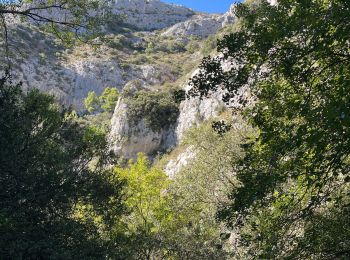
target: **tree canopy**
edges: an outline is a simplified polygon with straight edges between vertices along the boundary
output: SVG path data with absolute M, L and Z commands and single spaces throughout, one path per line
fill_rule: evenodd
M 88 218 L 82 220 L 76 216 L 83 206 L 90 208 L 90 216 L 94 214 L 104 221 L 106 228 L 110 219 L 118 219 L 123 212 L 122 195 L 122 182 L 110 182 L 110 171 L 105 168 L 108 157 L 106 146 L 105 133 L 94 127 L 82 127 L 72 119 L 66 111 L 60 109 L 55 103 L 53 97 L 35 90 L 25 94 L 21 90 L 21 85 L 13 82 L 8 74 L 0 79 L 0 228 L 1 232 L 0 243 L 0 253 L 1 257 L 12 259 L 53 259 L 62 258 L 69 259 L 81 257 L 86 258 L 103 258 L 106 254 L 107 245 L 101 234 L 101 227 L 97 226 L 94 219 Z
M 219 56 L 205 58 L 202 63 L 200 73 L 192 79 L 191 95 L 208 96 L 212 92 L 222 88 L 226 93 L 224 100 L 228 103 L 238 96 L 241 104 L 246 105 L 244 112 L 245 117 L 258 131 L 257 138 L 249 139 L 243 144 L 245 156 L 237 165 L 237 177 L 240 183 L 230 193 L 231 205 L 223 208 L 217 215 L 229 225 L 240 229 L 242 243 L 249 245 L 248 255 L 259 258 L 313 257 L 330 258 L 336 257 L 342 259 L 349 257 L 349 231 L 345 224 L 349 217 L 349 150 L 350 134 L 349 130 L 350 114 L 349 100 L 350 74 L 350 24 L 349 20 L 350 6 L 349 1 L 299 1 L 279 0 L 275 6 L 263 0 L 237 5 L 235 11 L 240 26 L 237 30 L 218 41 Z M 252 98 L 247 100 L 240 96 L 240 90 L 246 87 L 251 91 Z M 337 226 L 324 229 L 333 217 L 340 218 Z M 228 70 L 223 69 L 222 63 L 231 64 Z M 328 242 L 331 236 L 331 241 L 339 241 L 338 246 Z M 320 235 L 315 242 L 315 235 Z

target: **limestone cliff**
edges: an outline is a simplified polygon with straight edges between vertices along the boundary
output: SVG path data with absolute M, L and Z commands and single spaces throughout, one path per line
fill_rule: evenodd
M 195 12 L 186 7 L 164 3 L 158 0 L 114 0 L 109 2 L 114 13 L 125 15 L 126 19 L 123 24 L 115 24 L 107 36 L 107 41 L 99 44 L 99 48 L 93 48 L 88 45 L 81 44 L 68 48 L 64 47 L 51 36 L 44 32 L 34 25 L 15 22 L 10 25 L 11 31 L 11 40 L 20 45 L 23 53 L 15 55 L 14 71 L 22 82 L 25 89 L 29 89 L 35 87 L 54 94 L 60 102 L 66 106 L 71 106 L 79 112 L 84 112 L 83 101 L 89 91 L 94 91 L 98 96 L 107 86 L 117 88 L 121 91 L 131 82 L 137 81 L 142 87 L 151 91 L 162 89 L 169 84 L 188 90 L 189 87 L 185 79 L 191 76 L 202 57 L 200 50 L 203 46 L 205 37 L 216 34 L 218 30 L 235 21 L 232 7 L 226 14 L 207 14 Z M 139 151 L 150 155 L 162 151 L 169 151 L 179 143 L 188 129 L 220 114 L 225 108 L 219 93 L 209 98 L 200 99 L 194 98 L 182 102 L 179 106 L 179 115 L 176 123 L 156 131 L 149 128 L 142 119 L 136 123 L 130 121 L 128 117 L 128 106 L 124 99 L 120 99 L 115 109 L 111 122 L 111 130 L 110 137 L 111 149 L 119 156 L 126 158 L 133 158 Z M 192 151 L 188 151 L 168 165 L 169 174 L 173 175 L 182 164 L 193 155 Z
M 194 11 L 188 8 L 178 5 L 169 4 L 162 2 L 159 0 L 114 0 L 113 7 L 113 11 L 118 14 L 126 15 L 126 22 L 142 30 L 153 30 L 162 29 L 183 21 L 188 19 L 196 13 Z
M 150 155 L 154 154 L 158 151 L 166 149 L 174 145 L 174 132 L 173 127 L 165 129 L 160 129 L 159 131 L 155 131 L 146 126 L 145 122 L 142 119 L 135 123 L 130 121 L 128 117 L 128 106 L 126 102 L 124 102 L 123 98 L 120 98 L 116 106 L 111 122 L 111 129 L 109 137 L 111 148 L 112 151 L 118 156 L 126 159 L 135 158 L 137 154 L 141 152 Z
M 233 11 L 233 5 L 228 12 L 222 15 L 218 14 L 200 14 L 196 15 L 185 21 L 176 24 L 171 27 L 162 34 L 168 36 L 170 35 L 185 36 L 193 35 L 204 38 L 210 35 L 214 34 L 220 29 L 229 24 L 234 22 L 235 18 Z

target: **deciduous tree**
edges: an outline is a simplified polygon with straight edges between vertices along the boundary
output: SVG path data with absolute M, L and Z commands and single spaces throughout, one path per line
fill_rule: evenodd
M 338 228 L 324 230 L 324 234 L 332 236 L 335 242 L 341 236 L 342 249 L 323 242 L 328 239 L 321 235 L 320 227 L 326 227 L 324 220 L 341 212 L 348 215 L 349 201 L 349 181 L 350 109 L 349 105 L 350 73 L 350 24 L 349 20 L 350 2 L 345 0 L 333 1 L 299 1 L 279 0 L 275 6 L 263 0 L 238 5 L 235 10 L 242 28 L 228 35 L 218 42 L 218 51 L 222 54 L 217 57 L 204 59 L 201 65 L 201 72 L 191 80 L 193 87 L 189 94 L 205 96 L 222 87 L 227 93 L 224 100 L 228 102 L 233 98 L 238 96 L 242 87 L 248 86 L 255 100 L 244 112 L 246 117 L 252 125 L 258 129 L 258 137 L 247 141 L 244 145 L 245 157 L 241 162 L 237 176 L 240 183 L 230 194 L 231 205 L 222 209 L 219 215 L 226 223 L 247 231 L 242 233 L 242 242 L 251 247 L 248 255 L 258 258 L 300 258 L 337 258 L 344 259 L 349 257 L 349 231 L 340 220 Z M 310 241 L 314 234 L 320 234 L 320 244 Z M 231 69 L 225 71 L 220 65 L 224 62 L 232 64 Z M 241 99 L 244 106 L 248 100 Z M 301 250 L 295 254 L 296 247 Z

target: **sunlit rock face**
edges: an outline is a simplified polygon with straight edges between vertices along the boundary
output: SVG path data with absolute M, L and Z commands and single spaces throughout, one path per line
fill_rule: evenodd
M 124 100 L 120 98 L 116 106 L 111 122 L 111 129 L 109 139 L 111 150 L 119 157 L 126 158 L 124 159 L 136 158 L 137 154 L 141 152 L 151 156 L 156 154 L 156 152 L 167 149 L 175 145 L 175 141 L 174 130 L 172 126 L 165 129 L 161 129 L 157 132 L 147 127 L 142 119 L 136 123 L 130 121 L 128 117 L 128 106 Z
M 127 114 L 128 108 L 127 104 L 121 99 L 120 99 L 116 107 L 115 112 L 112 118 L 111 123 L 111 130 L 110 134 L 111 138 L 111 147 L 115 154 L 118 156 L 126 158 L 134 158 L 138 152 L 149 154 L 153 152 L 158 149 L 161 143 L 162 139 L 162 132 L 156 133 L 151 130 L 147 128 L 142 120 L 136 125 L 132 125 L 129 121 Z
M 30 26 L 17 21 L 9 25 L 11 39 L 15 39 L 14 32 L 18 33 L 18 38 L 15 43 L 21 42 L 28 46 L 21 48 L 24 55 L 20 54 L 20 59 L 13 68 L 13 74 L 22 81 L 24 90 L 35 88 L 54 94 L 59 102 L 65 106 L 71 106 L 76 110 L 80 112 L 84 110 L 83 101 L 89 91 L 93 91 L 100 95 L 107 86 L 117 87 L 120 91 L 130 81 L 137 79 L 149 85 L 158 85 L 167 80 L 173 80 L 174 76 L 166 68 L 150 64 L 131 64 L 126 68 L 120 66 L 120 61 L 112 57 L 101 56 L 89 50 L 80 53 L 62 54 L 63 49 L 53 47 L 54 39 L 43 34 L 34 26 Z M 181 6 L 164 3 L 158 0 L 108 0 L 111 7 L 115 13 L 126 15 L 126 23 L 140 30 L 147 30 L 162 29 L 191 18 L 195 13 L 191 9 Z M 55 9 L 48 12 L 40 9 L 41 14 L 59 20 L 66 16 L 64 12 Z M 35 0 L 24 7 L 29 7 L 34 4 L 40 4 L 47 3 L 47 0 Z M 108 51 L 101 49 L 101 53 L 108 53 Z M 36 47 L 31 49 L 32 45 Z
M 102 57 L 97 57 L 92 54 L 87 54 L 85 58 L 80 56 L 64 61 L 58 60 L 54 53 L 48 53 L 44 59 L 39 58 L 41 53 L 40 49 L 36 49 L 29 53 L 27 58 L 21 62 L 18 66 L 13 69 L 14 74 L 18 74 L 18 79 L 22 81 L 24 90 L 35 88 L 54 94 L 59 102 L 66 106 L 71 106 L 78 111 L 84 111 L 83 101 L 90 91 L 94 91 L 98 96 L 107 87 L 116 87 L 121 91 L 128 82 L 134 80 L 138 80 L 150 86 L 160 84 L 167 80 L 172 80 L 174 77 L 168 68 L 149 64 L 131 64 L 126 67 L 121 67 L 118 60 Z M 43 45 L 48 44 L 43 41 Z
M 210 35 L 216 33 L 220 29 L 229 24 L 233 23 L 235 20 L 234 9 L 234 5 L 232 5 L 229 11 L 223 15 L 219 14 L 200 14 L 196 15 L 185 21 L 176 24 L 171 27 L 162 34 L 165 36 L 177 35 L 175 36 L 188 36 L 192 35 L 204 38 Z
M 170 4 L 165 3 L 158 0 L 114 0 L 113 11 L 118 14 L 123 14 L 127 16 L 126 22 L 140 29 L 149 30 L 162 29 L 186 20 L 193 16 L 195 13 L 194 11 L 188 8 L 182 6 Z
M 20 41 L 26 47 L 21 47 L 23 54 L 19 54 L 19 60 L 13 68 L 13 73 L 22 83 L 25 90 L 35 88 L 54 94 L 59 102 L 65 106 L 70 106 L 79 112 L 84 110 L 83 100 L 91 90 L 99 94 L 108 86 L 122 90 L 127 83 L 133 80 L 140 80 L 151 87 L 155 85 L 160 85 L 167 81 L 173 81 L 176 77 L 167 67 L 149 63 L 139 64 L 130 64 L 126 67 L 120 66 L 120 60 L 112 55 L 108 54 L 111 50 L 102 48 L 98 51 L 101 55 L 89 49 L 76 50 L 66 50 L 62 47 L 57 47 L 54 38 L 44 34 L 36 27 L 20 23 L 13 23 L 9 25 L 11 33 L 10 37 L 16 46 Z M 126 14 L 126 22 L 140 30 L 166 29 L 165 34 L 170 36 L 184 35 L 187 39 L 190 34 L 205 37 L 213 33 L 223 25 L 234 20 L 233 15 L 231 11 L 223 15 L 198 14 L 186 7 L 164 3 L 158 0 L 110 0 L 111 7 L 115 13 Z M 142 41 L 140 37 L 132 36 L 132 41 Z M 52 11 L 50 16 L 60 16 L 59 12 Z M 47 0 L 35 0 L 34 3 L 43 3 Z M 143 32 L 147 35 L 152 32 Z M 17 36 L 13 36 L 16 32 Z
M 193 35 L 198 36 L 203 38 L 215 33 L 219 29 L 222 27 L 222 20 L 223 22 L 222 16 L 218 15 L 206 15 L 197 15 L 192 18 L 188 20 L 174 25 L 168 29 L 162 34 L 165 36 L 169 36 L 173 35 L 180 36 Z
M 217 118 L 220 114 L 226 110 L 228 105 L 223 102 L 222 97 L 225 91 L 217 91 L 209 96 L 201 98 L 197 97 L 192 97 L 181 102 L 179 106 L 179 115 L 175 124 L 168 128 L 155 132 L 145 126 L 142 119 L 136 124 L 129 122 L 128 115 L 128 108 L 126 103 L 121 98 L 116 107 L 111 123 L 112 127 L 110 137 L 112 149 L 116 155 L 126 158 L 135 158 L 138 152 L 142 152 L 151 155 L 158 151 L 164 152 L 170 150 L 180 143 L 187 131 L 192 127 L 198 126 L 208 120 Z M 185 165 L 190 158 L 193 151 L 178 155 L 178 159 L 172 161 L 167 167 L 166 171 L 171 175 L 175 175 L 183 165 Z M 186 91 L 191 90 L 191 85 L 188 83 L 181 87 Z M 234 106 L 238 101 L 234 100 L 228 106 Z M 196 70 L 191 76 L 195 76 L 200 70 Z M 223 68 L 228 69 L 227 64 L 223 64 Z
M 225 109 L 225 105 L 222 101 L 220 93 L 217 93 L 208 98 L 204 98 L 201 100 L 198 98 L 192 98 L 185 101 L 181 103 L 180 108 L 180 114 L 177 122 L 176 133 L 177 140 L 180 141 L 188 129 L 194 126 L 197 126 L 209 119 L 214 118 L 220 114 Z
M 181 76 L 176 74 L 171 68 L 154 62 L 142 61 L 130 63 L 127 58 L 134 54 L 131 48 L 126 51 L 119 48 L 117 54 L 113 54 L 113 48 L 105 46 L 95 51 L 88 47 L 73 46 L 74 48 L 66 49 L 56 44 L 54 38 L 42 33 L 36 26 L 20 23 L 14 23 L 10 25 L 12 33 L 16 32 L 17 41 L 24 45 L 23 49 L 25 54 L 13 69 L 13 73 L 22 81 L 24 90 L 36 88 L 55 95 L 58 101 L 66 107 L 70 106 L 81 114 L 84 110 L 83 101 L 90 91 L 94 91 L 97 95 L 101 94 L 106 87 L 114 87 L 122 91 L 128 83 L 137 80 L 150 90 L 156 87 L 161 87 L 167 82 L 173 82 Z M 180 39 L 189 39 L 191 35 L 206 37 L 217 32 L 220 28 L 235 21 L 233 7 L 226 14 L 210 14 L 198 13 L 186 7 L 164 3 L 158 0 L 109 0 L 113 12 L 117 14 L 124 14 L 126 18 L 126 24 L 133 28 L 128 36 L 129 43 L 135 45 L 139 42 L 147 45 L 147 36 L 156 34 L 170 38 L 174 36 Z M 142 119 L 136 125 L 129 122 L 127 104 L 121 99 L 116 107 L 111 123 L 110 144 L 113 151 L 119 156 L 127 158 L 134 158 L 139 151 L 150 155 L 160 152 L 170 150 L 179 143 L 188 129 L 220 114 L 224 106 L 220 94 L 215 94 L 209 98 L 193 98 L 183 101 L 179 107 L 180 112 L 177 122 L 169 128 L 155 132 L 148 128 Z M 180 165 L 186 160 L 180 158 L 174 165 Z M 53 16 L 60 16 L 60 13 L 49 13 Z M 36 4 L 47 0 L 35 0 Z M 162 29 L 163 31 L 151 32 L 156 29 Z M 188 90 L 189 86 L 185 84 L 183 88 Z M 122 59 L 127 60 L 123 64 Z
M 125 22 L 139 29 L 146 30 L 153 30 L 165 28 L 186 20 L 196 13 L 192 10 L 180 5 L 171 4 L 165 3 L 159 0 L 107 0 L 106 2 L 114 14 L 122 14 L 126 16 Z M 42 9 L 35 12 L 51 19 L 65 21 L 70 17 L 69 11 L 56 8 L 49 9 Z M 50 1 L 46 0 L 34 0 L 25 4 L 23 8 L 29 8 L 34 6 L 45 5 Z M 94 11 L 91 11 L 90 15 L 94 15 Z
M 180 113 L 178 118 L 175 132 L 176 134 L 177 141 L 180 142 L 187 130 L 193 126 L 197 126 L 209 119 L 214 118 L 224 111 L 226 107 L 225 103 L 222 100 L 222 92 L 216 92 L 208 97 L 204 97 L 201 99 L 198 97 L 192 97 L 181 102 L 180 107 Z M 190 90 L 191 86 L 187 84 L 182 87 L 186 92 Z M 192 77 L 199 73 L 199 70 L 197 70 L 190 76 Z
M 176 123 L 168 128 L 161 129 L 157 132 L 147 127 L 142 119 L 137 122 L 131 122 L 128 116 L 128 105 L 122 98 L 118 101 L 111 121 L 110 142 L 111 149 L 117 156 L 125 158 L 135 158 L 137 153 L 141 152 L 151 156 L 159 152 L 164 152 L 170 150 L 179 144 L 187 130 L 193 126 L 197 126 L 206 121 L 219 115 L 225 108 L 225 104 L 221 101 L 221 93 L 217 93 L 208 98 L 201 99 L 197 98 L 193 98 L 183 101 L 179 107 L 180 112 Z M 175 168 L 179 168 L 183 164 L 191 157 L 184 155 L 184 158 L 180 158 L 172 164 Z M 170 174 L 177 172 L 177 170 L 171 170 L 172 166 L 168 166 Z

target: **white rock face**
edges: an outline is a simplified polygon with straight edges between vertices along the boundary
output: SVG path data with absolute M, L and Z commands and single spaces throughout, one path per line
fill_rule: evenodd
M 21 81 L 22 79 L 24 89 L 37 88 L 43 91 L 49 92 L 55 95 L 61 103 L 67 106 L 71 106 L 78 111 L 83 110 L 83 101 L 86 97 L 89 91 L 93 91 L 100 95 L 107 86 L 115 87 L 121 90 L 127 82 L 136 79 L 140 80 L 144 84 L 155 85 L 167 80 L 175 78 L 167 68 L 154 65 L 131 65 L 127 68 L 121 68 L 118 61 L 114 60 L 103 60 L 91 56 L 86 58 L 79 58 L 71 62 L 57 65 L 48 61 L 44 64 L 36 57 L 29 58 L 21 64 L 16 73 Z
M 217 116 L 225 110 L 225 105 L 222 101 L 220 93 L 216 93 L 209 98 L 204 98 L 201 100 L 198 98 L 193 98 L 183 101 L 180 105 L 180 114 L 177 123 L 176 132 L 177 140 L 180 141 L 187 130 L 193 126 L 197 126 L 209 119 Z
M 23 83 L 24 89 L 36 88 L 54 94 L 60 103 L 66 106 L 71 106 L 78 111 L 83 111 L 83 100 L 91 90 L 99 94 L 108 86 L 116 87 L 120 90 L 131 80 L 140 80 L 147 86 L 160 85 L 166 81 L 173 81 L 177 78 L 164 66 L 159 66 L 152 64 L 132 64 L 127 68 L 121 67 L 119 61 L 110 57 L 99 57 L 87 51 L 83 56 L 75 56 L 75 54 L 69 54 L 64 58 L 74 56 L 67 61 L 63 60 L 56 56 L 61 50 L 52 49 L 53 39 L 44 37 L 36 47 L 28 52 L 28 57 L 18 63 L 18 68 L 14 68 L 14 72 Z M 109 0 L 115 12 L 126 14 L 128 18 L 127 22 L 137 27 L 147 30 L 163 28 L 177 24 L 164 33 L 168 35 L 182 35 L 187 36 L 192 34 L 205 37 L 214 32 L 224 24 L 233 20 L 233 15 L 229 12 L 223 15 L 211 15 L 199 14 L 190 19 L 195 13 L 191 10 L 181 6 L 164 3 L 158 0 Z M 39 31 L 32 27 L 30 34 L 40 36 Z M 31 39 L 25 38 L 29 47 Z M 46 0 L 34 0 L 38 3 Z M 20 31 L 26 31 L 25 25 Z M 46 57 L 40 58 L 43 53 Z
M 125 14 L 127 18 L 126 22 L 140 29 L 145 30 L 149 30 L 162 29 L 186 20 L 193 16 L 195 13 L 194 11 L 188 8 L 178 5 L 169 4 L 162 2 L 158 0 L 114 0 L 113 8 L 115 13 L 120 14 Z
M 165 151 L 171 149 L 179 143 L 188 129 L 194 126 L 198 126 L 205 121 L 216 117 L 225 109 L 225 105 L 221 98 L 223 94 L 215 93 L 209 98 L 205 98 L 201 100 L 198 98 L 193 98 L 183 101 L 180 105 L 180 113 L 176 125 L 167 129 L 163 129 L 158 132 L 155 132 L 148 128 L 142 119 L 137 125 L 129 122 L 128 115 L 128 108 L 126 103 L 120 98 L 117 104 L 111 122 L 110 142 L 111 148 L 116 155 L 127 159 L 136 157 L 137 153 L 141 152 L 150 155 L 157 151 Z M 193 151 L 186 151 L 184 154 L 180 154 L 177 160 L 171 161 L 165 170 L 170 176 L 175 175 L 187 162 L 194 155 Z
M 226 108 L 225 104 L 222 100 L 222 93 L 216 92 L 208 98 L 203 98 L 202 101 L 199 97 L 195 97 L 188 99 L 184 100 L 180 105 L 180 113 L 177 122 L 176 130 L 175 134 L 178 142 L 180 142 L 187 129 L 196 126 L 211 118 L 218 116 Z M 183 87 L 186 92 L 190 90 L 191 86 L 187 84 Z M 192 77 L 196 75 L 200 71 L 196 69 L 191 76 Z
M 228 12 L 222 15 L 215 14 L 209 15 L 211 14 L 201 14 L 193 16 L 192 18 L 188 20 L 174 25 L 165 31 L 162 35 L 167 36 L 171 36 L 175 35 L 180 36 L 187 36 L 191 35 L 198 36 L 203 38 L 207 37 L 212 34 L 214 34 L 220 29 L 225 26 L 234 22 L 235 18 L 233 12 L 233 5 Z
M 226 26 L 226 25 L 234 23 L 236 19 L 234 12 L 235 10 L 235 4 L 233 4 L 229 7 L 231 8 L 222 16 L 222 26 Z
M 105 87 L 110 86 L 121 88 L 125 81 L 122 76 L 123 70 L 119 66 L 117 62 L 113 61 L 104 61 L 93 59 L 85 59 L 73 63 L 67 66 L 70 72 L 67 76 L 71 79 L 72 89 L 72 95 L 66 98 L 72 98 L 70 103 L 79 110 L 82 109 L 82 101 L 87 95 L 89 91 L 95 91 L 98 95 L 103 91 Z
M 151 30 L 162 29 L 186 20 L 196 13 L 192 10 L 180 5 L 171 4 L 165 3 L 159 0 L 108 0 L 106 1 L 113 13 L 126 15 L 126 23 L 131 25 L 139 29 L 148 31 Z M 48 11 L 44 10 L 39 10 L 40 15 L 47 17 L 51 19 L 65 21 L 70 15 L 69 11 L 60 10 L 53 8 Z M 26 8 L 33 6 L 37 6 L 41 4 L 46 4 L 49 0 L 33 0 L 33 2 L 23 6 Z M 92 12 L 91 15 L 99 15 L 97 13 Z
M 128 68 L 120 68 L 118 60 L 104 57 L 99 58 L 95 55 L 90 53 L 86 53 L 85 57 L 76 57 L 68 62 L 59 60 L 55 55 L 56 50 L 51 49 L 47 43 L 49 41 L 53 42 L 53 39 L 43 39 L 39 46 L 37 46 L 28 52 L 28 57 L 18 63 L 17 68 L 14 68 L 14 72 L 23 83 L 24 89 L 37 88 L 43 91 L 51 93 L 55 95 L 60 103 L 66 106 L 71 106 L 78 111 L 83 111 L 83 100 L 87 95 L 89 91 L 94 91 L 99 94 L 108 86 L 112 86 L 121 90 L 127 82 L 136 79 L 140 80 L 146 85 L 157 85 L 161 84 L 166 80 L 174 80 L 175 78 L 167 68 L 151 64 L 130 65 Z M 158 0 L 108 0 L 115 13 L 124 14 L 128 17 L 126 22 L 140 29 L 145 30 L 161 29 L 188 19 L 195 14 L 191 9 L 181 6 L 164 3 Z M 60 12 L 44 13 L 44 15 L 58 19 L 65 16 Z M 46 3 L 47 0 L 34 0 L 34 4 Z M 32 28 L 31 36 L 35 34 L 40 35 L 35 28 Z M 13 22 L 11 26 L 16 27 L 18 23 Z M 30 47 L 30 39 L 26 38 L 27 43 Z M 41 53 L 48 57 L 40 58 Z M 20 30 L 26 31 L 25 26 Z
M 193 126 L 197 126 L 206 121 L 217 116 L 228 108 L 228 107 L 238 109 L 242 108 L 242 105 L 239 100 L 242 99 L 248 101 L 248 104 L 253 102 L 248 86 L 244 86 L 237 91 L 237 96 L 229 100 L 229 105 L 222 101 L 225 91 L 219 88 L 215 93 L 211 93 L 209 97 L 204 97 L 201 99 L 198 97 L 196 97 L 184 100 L 180 105 L 180 113 L 177 122 L 176 130 L 175 135 L 179 143 L 185 133 L 189 128 Z M 222 62 L 221 65 L 223 71 L 229 71 L 234 65 L 230 62 Z M 182 88 L 187 92 L 191 89 L 191 86 L 188 84 Z M 199 68 L 190 76 L 193 77 L 199 73 Z
M 142 119 L 136 126 L 129 121 L 128 114 L 128 107 L 121 97 L 116 106 L 111 122 L 110 143 L 111 149 L 116 155 L 127 159 L 134 158 L 141 152 L 150 155 L 157 151 L 161 150 L 173 145 L 175 141 L 173 133 L 174 133 L 174 129 L 165 129 L 155 132 L 148 128 Z
M 157 151 L 164 151 L 172 148 L 179 143 L 188 129 L 198 125 L 211 118 L 218 116 L 223 110 L 225 105 L 221 100 L 221 94 L 216 94 L 215 96 L 201 100 L 198 98 L 193 98 L 185 101 L 180 104 L 180 114 L 175 126 L 155 132 L 148 128 L 142 119 L 136 126 L 128 121 L 128 108 L 126 103 L 121 99 L 119 100 L 114 112 L 111 122 L 111 127 L 110 138 L 111 148 L 116 155 L 126 158 L 134 158 L 140 152 L 150 155 Z M 175 174 L 178 170 L 171 168 L 180 168 L 189 157 L 190 151 L 184 155 L 182 155 L 167 168 L 169 175 Z
M 226 105 L 222 100 L 222 93 L 218 92 L 208 98 L 204 98 L 201 100 L 198 98 L 193 98 L 183 101 L 180 105 L 180 113 L 177 122 L 175 133 L 177 145 L 181 142 L 187 130 L 194 126 L 198 126 L 204 122 L 210 119 L 217 117 L 222 112 L 226 109 Z M 168 162 L 164 168 L 164 170 L 170 178 L 174 178 L 178 172 L 192 160 L 196 156 L 196 152 L 191 146 L 186 148 L 186 150 L 178 155 L 176 159 L 173 159 Z
M 192 127 L 200 125 L 205 121 L 216 117 L 227 108 L 222 99 L 223 93 L 219 91 L 206 98 L 201 99 L 198 97 L 184 100 L 180 105 L 179 109 L 180 111 L 179 116 L 175 125 L 169 129 L 164 129 L 156 133 L 146 127 L 142 120 L 136 125 L 129 125 L 127 113 L 128 109 L 126 104 L 121 100 L 118 101 L 111 123 L 112 125 L 110 137 L 112 149 L 116 155 L 128 158 L 134 158 L 139 151 L 149 155 L 157 151 L 164 150 L 169 150 L 179 144 L 187 130 Z M 178 159 L 170 162 L 165 171 L 171 176 L 178 172 L 181 167 L 186 163 L 193 151 L 180 154 Z M 185 91 L 191 89 L 189 85 L 184 86 Z M 197 70 L 191 75 L 193 76 L 199 71 Z
M 180 36 L 184 36 L 193 35 L 198 36 L 203 38 L 215 33 L 219 29 L 222 27 L 221 16 L 217 15 L 197 15 L 189 20 L 174 25 L 165 31 L 162 35 L 165 36 L 174 36 L 172 35 Z
M 177 173 L 185 166 L 196 156 L 195 152 L 192 147 L 187 147 L 187 149 L 182 153 L 177 156 L 176 159 L 173 159 L 169 161 L 166 165 L 164 169 L 165 173 L 167 174 L 169 178 L 174 178 Z

